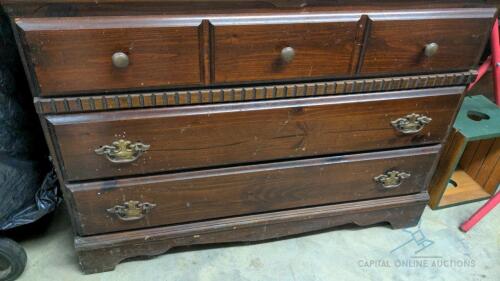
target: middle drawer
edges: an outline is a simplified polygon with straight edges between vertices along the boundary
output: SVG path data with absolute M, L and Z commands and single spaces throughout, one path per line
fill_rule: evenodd
M 445 88 L 353 95 L 223 104 L 68 115 L 57 115 L 47 116 L 49 127 L 54 133 L 65 179 L 69 181 L 163 172 L 186 169 L 325 155 L 438 143 L 445 137 L 459 103 L 463 87 Z

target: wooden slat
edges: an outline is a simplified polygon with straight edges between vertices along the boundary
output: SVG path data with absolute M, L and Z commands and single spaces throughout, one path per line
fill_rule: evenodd
M 467 170 L 469 167 L 479 146 L 480 141 L 471 141 L 473 142 L 468 142 L 459 163 L 460 167 L 464 170 Z
M 468 175 L 475 179 L 477 176 L 480 170 L 482 169 L 483 163 L 495 140 L 493 139 L 484 139 L 486 140 L 481 140 L 477 149 L 469 165 L 465 171 Z
M 487 193 L 494 194 L 500 181 L 500 138 L 496 138 L 488 153 L 485 157 L 481 167 L 475 179 L 483 188 Z

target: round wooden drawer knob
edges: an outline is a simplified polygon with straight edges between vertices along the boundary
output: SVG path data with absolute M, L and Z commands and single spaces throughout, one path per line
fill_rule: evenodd
M 120 68 L 126 68 L 129 64 L 129 59 L 128 55 L 122 52 L 117 52 L 113 54 L 112 58 L 112 62 L 115 67 Z
M 438 44 L 433 42 L 434 43 L 430 43 L 425 46 L 425 54 L 427 57 L 431 57 L 436 54 L 439 48 L 439 46 Z
M 293 59 L 295 56 L 295 50 L 291 47 L 286 47 L 281 50 L 281 57 L 282 61 L 286 63 L 290 63 Z

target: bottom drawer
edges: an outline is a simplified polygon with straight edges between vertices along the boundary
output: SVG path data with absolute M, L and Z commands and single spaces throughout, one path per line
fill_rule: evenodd
M 416 193 L 425 189 L 429 179 L 430 171 L 440 147 L 439 146 L 337 156 L 255 165 L 197 171 L 154 176 L 67 185 L 72 195 L 72 206 L 75 210 L 78 230 L 80 235 L 87 235 L 194 221 L 308 206 Z

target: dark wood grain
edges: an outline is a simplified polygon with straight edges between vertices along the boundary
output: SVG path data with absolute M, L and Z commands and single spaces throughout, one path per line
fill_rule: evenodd
M 379 74 L 399 72 L 406 73 L 439 72 L 439 71 L 462 70 L 473 68 L 478 64 L 481 54 L 478 50 L 483 50 L 490 33 L 490 28 L 494 12 L 492 9 L 487 17 L 471 18 L 467 15 L 462 18 L 456 18 L 453 13 L 449 13 L 450 19 L 444 14 L 435 19 L 430 14 L 421 19 L 420 14 L 391 16 L 381 15 L 370 15 L 371 22 L 369 35 L 365 44 L 365 52 L 361 67 L 360 74 Z M 426 57 L 424 53 L 425 45 L 431 43 L 437 43 L 440 47 L 433 57 Z M 414 15 L 417 19 L 411 19 Z
M 249 17 L 221 19 L 212 19 L 213 33 L 215 83 L 222 83 L 248 81 L 266 81 L 270 80 L 345 76 L 349 75 L 351 57 L 354 51 L 359 15 L 350 16 L 333 14 L 320 14 L 289 17 L 266 18 L 258 17 L 253 18 Z M 291 62 L 287 63 L 280 58 L 281 50 L 286 47 L 292 47 L 295 51 L 295 56 Z
M 426 189 L 425 184 L 429 176 L 429 169 L 433 164 L 440 146 L 434 147 L 341 156 L 268 164 L 201 171 L 149 177 L 67 185 L 74 199 L 81 231 L 79 235 L 87 235 L 209 219 L 293 208 L 360 200 L 416 193 Z M 105 211 L 110 208 L 130 200 L 152 203 L 157 206 L 141 220 L 123 222 L 114 215 Z M 411 174 L 399 187 L 388 189 L 374 181 L 375 177 L 393 169 Z
M 477 8 L 381 12 L 375 11 L 359 12 L 320 11 L 312 12 L 282 11 L 278 13 L 237 13 L 225 15 L 213 14 L 111 17 L 21 18 L 17 20 L 26 57 L 27 69 L 39 81 L 34 85 L 40 96 L 76 95 L 80 92 L 111 92 L 144 89 L 160 89 L 187 86 L 216 85 L 286 80 L 310 80 L 411 73 L 435 73 L 446 70 L 451 71 L 467 70 L 476 66 L 489 34 L 495 9 L 481 9 Z M 126 69 L 117 69 L 112 66 L 110 56 L 117 51 L 128 53 L 132 64 Z M 433 42 L 440 44 L 438 53 L 430 59 L 423 55 L 424 45 Z M 286 64 L 280 57 L 281 49 L 291 46 L 295 51 L 295 58 Z
M 390 223 L 393 228 L 411 227 L 417 225 L 429 196 L 425 193 L 411 195 L 331 205 L 245 216 L 172 226 L 155 228 L 86 237 L 75 237 L 75 245 L 82 270 L 86 273 L 94 273 L 113 270 L 117 264 L 128 258 L 139 256 L 152 256 L 162 254 L 174 247 L 189 245 L 265 240 L 332 228 L 339 225 L 352 224 L 363 226 L 384 222 Z
M 46 96 L 87 92 L 122 90 L 140 88 L 154 88 L 184 85 L 200 85 L 203 72 L 200 63 L 199 37 L 201 21 L 181 18 L 165 19 L 143 17 L 141 18 L 77 18 L 55 19 L 18 19 L 16 22 L 26 46 L 28 63 L 33 70 L 37 81 L 35 85 L 41 96 Z M 129 55 L 130 65 L 126 68 L 121 69 L 113 66 L 111 58 L 115 52 L 123 52 Z
M 213 105 L 84 114 L 46 116 L 59 146 L 66 180 L 78 180 L 159 172 L 234 164 L 361 151 L 437 143 L 444 139 L 456 110 L 464 87 L 447 88 L 367 94 L 360 97 L 353 95 Z M 123 164 L 112 163 L 102 155 L 97 155 L 93 150 L 119 139 L 142 142 L 151 145 L 150 149 L 135 162 Z M 393 128 L 390 122 L 412 113 L 424 114 L 433 119 L 420 133 L 404 135 Z

